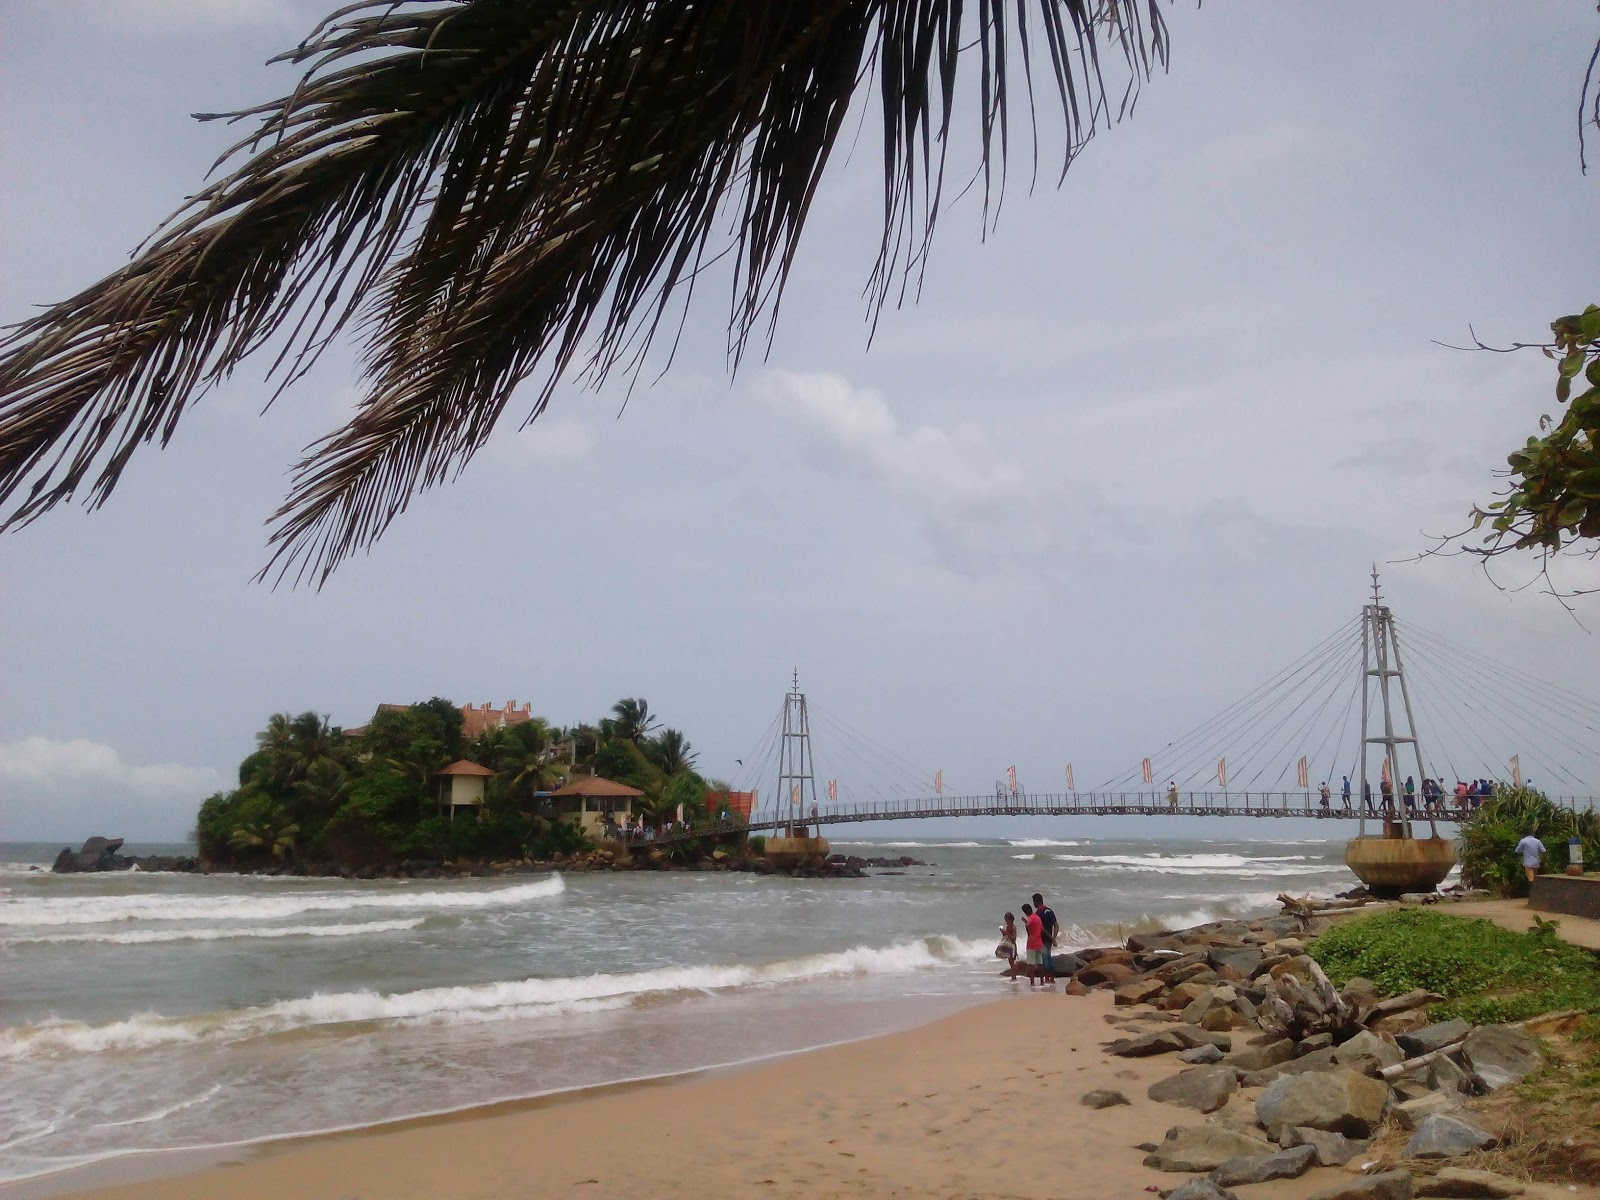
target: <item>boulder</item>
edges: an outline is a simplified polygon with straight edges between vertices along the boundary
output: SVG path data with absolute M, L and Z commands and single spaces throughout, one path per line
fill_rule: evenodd
M 1232 1039 L 1226 1032 L 1208 1031 L 1194 1025 L 1180 1024 L 1172 1027 L 1171 1032 L 1185 1042 L 1186 1049 L 1204 1045 L 1213 1045 L 1226 1052 L 1232 1048 Z
M 1364 1140 L 1351 1139 L 1337 1133 L 1301 1126 L 1288 1129 L 1279 1140 L 1282 1147 L 1310 1146 L 1315 1150 L 1316 1162 L 1318 1166 L 1342 1166 L 1367 1149 L 1369 1143 Z
M 1263 1140 L 1210 1124 L 1172 1127 L 1156 1150 L 1144 1158 L 1143 1165 L 1156 1170 L 1175 1172 L 1196 1172 L 1209 1171 L 1234 1158 L 1270 1153 L 1274 1147 Z
M 1471 1076 L 1448 1054 L 1435 1059 L 1428 1065 L 1426 1078 L 1429 1087 L 1442 1092 L 1469 1095 L 1473 1092 L 1473 1082 Z
M 1308 1200 L 1413 1200 L 1414 1195 L 1412 1177 L 1408 1171 L 1396 1170 L 1350 1180 L 1313 1194 Z
M 1317 1156 L 1316 1149 L 1308 1144 L 1266 1154 L 1235 1158 L 1223 1163 L 1211 1173 L 1212 1181 L 1223 1187 L 1262 1183 L 1277 1179 L 1297 1178 L 1312 1166 Z
M 1418 1029 L 1396 1034 L 1395 1041 L 1406 1057 L 1416 1057 L 1445 1047 L 1466 1037 L 1472 1028 L 1466 1021 L 1457 1018 L 1443 1022 L 1429 1025 Z
M 1185 981 L 1174 984 L 1160 1002 L 1159 1007 L 1168 1010 L 1183 1010 L 1210 991 L 1210 986 L 1197 982 Z
M 76 853 L 65 847 L 53 864 L 52 870 L 61 873 L 94 872 L 126 869 L 132 865 L 131 861 L 120 859 L 117 852 L 124 843 L 124 839 L 95 836 L 86 840 Z
M 1331 1048 L 1333 1044 L 1332 1034 L 1324 1032 L 1312 1035 L 1300 1040 L 1296 1047 L 1296 1058 L 1301 1057 L 1319 1050 Z
M 1353 1063 L 1357 1059 L 1363 1057 L 1375 1059 L 1380 1065 L 1385 1067 L 1402 1062 L 1406 1056 L 1398 1046 L 1367 1030 L 1363 1029 L 1336 1048 L 1333 1059 L 1341 1065 Z
M 1285 1038 L 1280 1038 L 1262 1045 L 1247 1047 L 1229 1054 L 1227 1062 L 1243 1072 L 1256 1072 L 1295 1059 L 1295 1042 Z
M 1165 1200 L 1238 1200 L 1236 1194 L 1219 1187 L 1205 1176 L 1196 1176 L 1165 1195 Z
M 1080 1097 L 1080 1103 L 1092 1109 L 1102 1109 L 1131 1103 L 1129 1099 L 1120 1091 L 1106 1089 L 1097 1089 L 1086 1093 Z
M 1214 1045 L 1205 1044 L 1181 1052 L 1178 1056 L 1179 1061 L 1192 1065 L 1209 1065 L 1219 1062 L 1224 1057 L 1222 1049 Z
M 1389 1092 L 1387 1084 L 1347 1070 L 1284 1075 L 1270 1084 L 1257 1100 L 1257 1118 L 1266 1129 L 1274 1131 L 1301 1126 L 1341 1133 L 1353 1137 L 1369 1137 L 1381 1123 Z
M 1114 992 L 1114 1004 L 1118 1006 L 1129 1006 L 1151 1002 L 1165 991 L 1165 986 L 1160 980 L 1148 978 L 1131 981 L 1116 988 Z
M 1459 1097 L 1437 1092 L 1429 1092 L 1417 1098 L 1407 1100 L 1391 1108 L 1391 1112 L 1404 1130 L 1415 1131 L 1428 1116 L 1438 1113 L 1453 1113 L 1460 1109 Z
M 1121 1057 L 1146 1057 L 1191 1048 L 1192 1043 L 1178 1036 L 1174 1030 L 1162 1030 L 1133 1037 L 1116 1039 L 1105 1046 L 1107 1053 Z
M 1346 1002 L 1358 1007 L 1369 1007 L 1377 1003 L 1380 998 L 1377 987 L 1373 981 L 1364 977 L 1356 976 L 1347 981 L 1340 993 Z
M 1461 1052 L 1463 1062 L 1478 1086 L 1486 1092 L 1520 1081 L 1542 1065 L 1544 1060 L 1537 1040 L 1523 1031 L 1502 1025 L 1491 1025 L 1473 1029 L 1467 1036 Z
M 1052 960 L 1056 975 L 1062 978 L 1073 975 L 1084 969 L 1087 965 L 1086 961 L 1076 954 L 1068 952 L 1052 953 Z
M 1244 947 L 1236 949 L 1214 949 L 1209 955 L 1212 965 L 1219 968 L 1226 966 L 1248 978 L 1260 965 L 1264 956 L 1262 950 L 1256 947 Z
M 1202 1017 L 1200 1023 L 1202 1028 L 1214 1032 L 1226 1032 L 1245 1023 L 1245 1017 L 1230 1007 L 1218 1006 L 1210 1009 Z
M 1498 1142 L 1494 1136 L 1471 1122 L 1459 1116 L 1436 1113 L 1424 1118 L 1403 1151 L 1404 1157 L 1415 1159 L 1434 1159 L 1449 1158 L 1494 1146 Z
M 1091 988 L 1116 987 L 1135 977 L 1137 973 L 1131 965 L 1114 962 L 1101 962 L 1097 961 L 1074 974 L 1077 981 Z
M 1504 1200 L 1524 1194 L 1526 1187 L 1524 1183 L 1489 1171 L 1450 1167 L 1444 1167 L 1435 1176 L 1422 1178 L 1415 1189 L 1418 1197 L 1477 1198 L 1484 1200 Z
M 1193 1108 L 1205 1113 L 1210 1113 L 1223 1106 L 1238 1087 L 1237 1077 L 1232 1067 L 1218 1066 L 1201 1066 L 1159 1081 L 1149 1087 L 1147 1093 L 1149 1099 Z

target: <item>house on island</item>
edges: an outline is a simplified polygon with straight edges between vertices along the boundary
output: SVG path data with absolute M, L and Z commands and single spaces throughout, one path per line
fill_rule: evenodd
M 470 742 L 489 730 L 516 725 L 532 720 L 531 702 L 525 702 L 518 706 L 515 701 L 507 701 L 502 708 L 486 702 L 477 706 L 470 704 L 458 706 L 462 716 L 462 739 Z M 386 712 L 407 712 L 412 707 L 408 704 L 379 703 L 373 716 Z M 352 738 L 362 736 L 369 726 L 344 728 L 345 735 Z
M 481 814 L 485 798 L 486 780 L 495 774 L 491 769 L 462 758 L 448 765 L 435 775 L 436 799 L 441 809 L 446 809 L 452 821 L 458 808 L 471 808 Z
M 623 827 L 631 823 L 633 800 L 644 794 L 640 789 L 598 776 L 586 776 L 575 780 L 549 794 L 548 799 L 555 807 L 559 819 L 578 828 L 594 839 L 606 836 L 608 822 Z

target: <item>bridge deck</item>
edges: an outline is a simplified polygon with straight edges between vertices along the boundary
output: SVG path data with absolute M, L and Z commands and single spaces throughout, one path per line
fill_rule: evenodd
M 1346 806 L 1336 794 L 1325 809 L 1314 794 L 1302 792 L 1182 792 L 1175 806 L 1160 792 L 1019 794 L 924 798 L 862 804 L 833 804 L 816 808 L 808 815 L 797 811 L 793 817 L 760 817 L 747 823 L 737 819 L 716 820 L 662 832 L 649 839 L 653 845 L 734 832 L 764 833 L 801 825 L 816 827 L 856 823 L 972 816 L 1098 816 L 1291 818 L 1340 821 L 1381 820 L 1386 811 L 1380 803 L 1364 809 L 1359 799 Z M 1475 810 L 1448 797 L 1442 806 L 1407 806 L 1407 815 L 1419 825 L 1459 823 L 1470 818 Z M 1595 808 L 1594 797 L 1554 797 L 1561 805 L 1579 810 Z

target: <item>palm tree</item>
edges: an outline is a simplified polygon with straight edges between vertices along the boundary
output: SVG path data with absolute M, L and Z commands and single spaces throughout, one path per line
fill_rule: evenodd
M 493 745 L 492 763 L 506 794 L 519 801 L 530 798 L 533 793 L 543 789 L 554 775 L 546 754 L 549 738 L 549 727 L 543 719 L 534 719 L 500 729 Z
M 236 851 L 265 850 L 280 859 L 292 856 L 296 840 L 300 831 L 298 824 L 276 825 L 270 822 L 262 822 L 255 825 L 240 825 L 233 830 L 228 839 L 228 845 Z
M 697 757 L 684 734 L 680 730 L 665 728 L 642 747 L 647 757 L 664 775 L 673 776 L 692 770 Z
M 323 758 L 316 761 L 306 772 L 304 777 L 291 785 L 291 790 L 313 812 L 328 813 L 335 811 L 349 794 L 351 781 L 346 769 L 332 758 Z
M 125 267 L 15 327 L 0 343 L 0 519 L 16 526 L 80 493 L 92 508 L 106 501 L 139 444 L 167 441 L 191 404 L 266 342 L 281 348 L 268 373 L 287 389 L 347 327 L 363 339 L 367 391 L 357 416 L 308 451 L 275 518 L 266 574 L 321 582 L 342 559 L 375 541 L 416 491 L 445 481 L 483 445 L 521 381 L 538 378 L 530 415 L 538 416 L 582 349 L 590 381 L 637 369 L 659 324 L 721 247 L 719 211 L 734 213 L 729 351 L 735 367 L 753 334 L 771 325 L 816 190 L 861 86 L 875 80 L 884 142 L 883 238 L 868 278 L 870 314 L 917 287 L 941 201 L 958 88 L 977 128 L 986 222 L 1001 193 L 1018 86 L 1032 116 L 1036 72 L 1060 102 L 1062 173 L 1096 130 L 1121 118 L 1169 47 L 1155 0 L 978 0 L 969 16 L 961 0 L 831 0 L 826 4 L 756 4 L 743 0 L 356 0 L 330 16 L 281 59 L 305 68 L 289 96 L 223 117 L 257 123 L 218 163 L 222 173 L 184 204 Z
M 343 748 L 343 738 L 325 716 L 310 711 L 294 716 L 281 712 L 271 715 L 266 729 L 257 735 L 258 748 L 267 754 L 269 774 L 279 786 L 290 787 L 305 779 L 321 764 L 338 765 L 337 756 Z
M 647 736 L 659 723 L 650 713 L 648 702 L 642 698 L 624 698 L 613 705 L 611 710 L 615 718 L 611 730 L 613 736 L 637 743 Z

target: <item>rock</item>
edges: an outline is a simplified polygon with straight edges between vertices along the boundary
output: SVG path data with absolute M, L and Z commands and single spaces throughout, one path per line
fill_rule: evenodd
M 1486 1200 L 1501 1200 L 1522 1195 L 1527 1189 L 1524 1183 L 1489 1171 L 1452 1167 L 1444 1167 L 1434 1177 L 1420 1179 L 1415 1194 L 1420 1197 L 1479 1198 Z
M 1375 1032 L 1386 1033 L 1394 1036 L 1424 1027 L 1430 1023 L 1425 1010 L 1415 1009 L 1387 1014 L 1371 1022 L 1368 1027 Z
M 1350 1139 L 1338 1133 L 1301 1126 L 1288 1129 L 1279 1142 L 1286 1148 L 1305 1145 L 1315 1149 L 1317 1166 L 1341 1166 L 1367 1149 L 1369 1143 L 1364 1140 Z
M 95 836 L 86 840 L 76 853 L 65 847 L 52 865 L 52 870 L 61 873 L 92 872 L 123 870 L 133 865 L 131 860 L 121 859 L 117 852 L 124 843 L 124 839 Z
M 1201 1019 L 1201 1027 L 1209 1031 L 1225 1032 L 1243 1024 L 1246 1019 L 1232 1007 L 1212 1007 Z
M 1201 1045 L 1213 1045 L 1226 1052 L 1231 1049 L 1232 1039 L 1227 1033 L 1205 1030 L 1192 1025 L 1180 1024 L 1173 1027 L 1171 1032 L 1185 1042 L 1185 1049 L 1194 1048 Z
M 1347 981 L 1340 994 L 1349 1003 L 1356 1006 L 1371 1006 L 1379 1001 L 1378 989 L 1373 981 L 1364 977 L 1356 976 Z
M 1467 1036 L 1472 1028 L 1466 1021 L 1458 1018 L 1395 1035 L 1395 1042 L 1407 1057 L 1416 1057 L 1442 1048 Z
M 1207 1114 L 1223 1106 L 1238 1087 L 1237 1076 L 1231 1067 L 1208 1066 L 1191 1069 L 1152 1084 L 1146 1092 L 1151 1100 L 1194 1108 Z
M 1146 978 L 1125 983 L 1114 990 L 1114 1004 L 1118 1006 L 1128 1006 L 1147 1003 L 1153 1000 L 1165 991 L 1165 985 L 1158 979 Z
M 1091 947 L 1081 950 L 1081 955 L 1087 962 L 1098 965 L 1105 964 L 1115 964 L 1131 966 L 1134 959 L 1134 952 L 1120 947 Z
M 1351 1063 L 1361 1057 L 1373 1058 L 1382 1066 L 1396 1065 L 1407 1057 L 1398 1046 L 1367 1030 L 1362 1030 L 1335 1049 L 1334 1060 L 1341 1065 Z
M 1181 1062 L 1193 1065 L 1209 1065 L 1219 1062 L 1224 1056 L 1223 1051 L 1215 1045 L 1205 1044 L 1180 1052 L 1178 1057 Z
M 1076 979 L 1090 988 L 1119 986 L 1138 974 L 1132 966 L 1114 962 L 1095 962 L 1075 974 Z
M 1164 1200 L 1238 1200 L 1236 1194 L 1219 1187 L 1205 1176 L 1196 1176 L 1165 1195 Z
M 1086 986 L 1075 979 L 1072 979 L 1067 981 L 1063 988 L 1064 995 L 1073 996 L 1082 996 L 1090 994 L 1090 989 Z
M 1213 965 L 1218 968 L 1226 966 L 1248 978 L 1260 966 L 1264 956 L 1261 949 L 1254 947 L 1246 947 L 1237 949 L 1220 949 L 1212 951 L 1209 956 Z
M 1309 1200 L 1413 1200 L 1414 1195 L 1411 1175 L 1408 1171 L 1397 1170 L 1350 1180 L 1314 1194 Z
M 1210 1124 L 1202 1124 L 1169 1128 L 1164 1140 L 1156 1150 L 1145 1157 L 1142 1165 L 1158 1170 L 1176 1172 L 1194 1172 L 1209 1171 L 1234 1158 L 1270 1153 L 1274 1147 L 1263 1140 Z
M 1057 953 L 1052 956 L 1056 974 L 1060 979 L 1076 974 L 1087 966 L 1086 962 L 1077 955 L 1069 952 Z
M 1473 1081 L 1466 1071 L 1448 1054 L 1435 1059 L 1427 1067 L 1427 1084 L 1433 1089 L 1446 1093 L 1454 1092 L 1463 1095 L 1470 1095 L 1473 1090 Z
M 1312 1035 L 1300 1040 L 1296 1047 L 1295 1053 L 1298 1058 L 1314 1052 L 1332 1047 L 1332 1034 L 1324 1032 Z
M 1158 1007 L 1168 1010 L 1182 1010 L 1208 993 L 1211 988 L 1207 985 L 1192 981 L 1176 982 L 1163 998 Z
M 1467 1036 L 1461 1051 L 1463 1062 L 1478 1086 L 1486 1092 L 1520 1081 L 1544 1064 L 1537 1040 L 1520 1030 L 1501 1025 L 1491 1025 L 1473 1029 Z
M 1494 1146 L 1498 1141 L 1493 1135 L 1459 1116 L 1436 1113 L 1424 1118 L 1402 1152 L 1406 1158 L 1425 1159 L 1447 1158 Z
M 1217 1167 L 1211 1174 L 1212 1181 L 1222 1187 L 1261 1183 L 1276 1179 L 1297 1178 L 1312 1166 L 1318 1154 L 1313 1146 L 1303 1145 L 1266 1154 L 1231 1159 Z
M 1269 972 L 1270 977 L 1275 980 L 1288 975 L 1305 982 L 1309 983 L 1313 977 L 1309 958 L 1303 955 L 1295 955 L 1288 958 L 1272 967 Z
M 1389 1092 L 1387 1084 L 1347 1070 L 1284 1075 L 1271 1083 L 1257 1100 L 1257 1118 L 1266 1129 L 1274 1131 L 1301 1126 L 1341 1133 L 1353 1137 L 1369 1137 L 1381 1123 Z
M 1080 1097 L 1080 1103 L 1092 1109 L 1097 1110 L 1117 1106 L 1131 1104 L 1130 1100 L 1120 1091 L 1105 1089 L 1097 1089 L 1086 1093 Z
M 1146 1057 L 1191 1048 L 1192 1043 L 1178 1036 L 1174 1030 L 1161 1030 L 1135 1037 L 1117 1039 L 1106 1045 L 1105 1049 L 1110 1054 L 1122 1057 Z
M 1285 1038 L 1280 1038 L 1263 1045 L 1249 1047 L 1229 1054 L 1227 1062 L 1244 1072 L 1255 1072 L 1292 1060 L 1295 1056 L 1295 1042 Z
M 1298 1058 L 1257 1071 L 1244 1073 L 1240 1081 L 1243 1087 L 1265 1087 L 1280 1077 L 1324 1070 L 1333 1066 L 1333 1047 L 1327 1047 L 1302 1056 Z
M 1452 1113 L 1460 1108 L 1458 1099 L 1454 1096 L 1436 1092 L 1430 1092 L 1418 1098 L 1407 1100 L 1391 1107 L 1391 1112 L 1403 1129 L 1410 1131 L 1417 1130 L 1427 1117 L 1437 1113 Z

